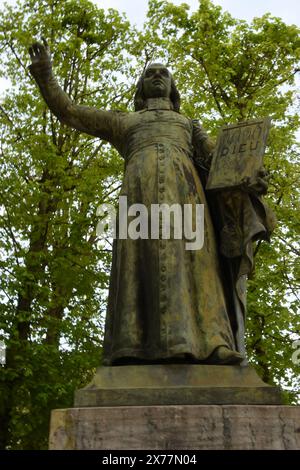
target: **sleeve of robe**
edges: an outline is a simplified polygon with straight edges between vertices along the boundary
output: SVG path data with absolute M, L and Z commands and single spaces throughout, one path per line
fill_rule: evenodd
M 44 99 L 51 111 L 62 123 L 80 131 L 99 138 L 109 142 L 119 150 L 122 139 L 123 128 L 122 123 L 127 113 L 123 113 L 118 111 L 109 111 L 101 110 L 91 107 L 83 106 L 75 104 L 61 88 L 52 72 L 52 67 L 50 62 L 47 61 L 29 65 L 30 72 L 35 79 L 38 85 Z

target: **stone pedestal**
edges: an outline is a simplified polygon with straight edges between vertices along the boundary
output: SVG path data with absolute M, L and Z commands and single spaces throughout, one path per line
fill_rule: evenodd
M 50 435 L 50 449 L 75 449 L 106 450 L 157 449 L 163 450 L 194 449 L 293 449 L 300 448 L 300 408 L 282 406 L 280 392 L 276 387 L 271 387 L 261 381 L 251 367 L 177 364 L 171 365 L 148 365 L 101 367 L 90 384 L 75 393 L 75 405 L 74 409 L 56 410 L 52 412 Z
M 291 449 L 300 449 L 300 407 L 256 405 L 167 405 L 163 406 L 135 406 L 79 408 L 52 411 L 50 439 L 50 450 L 64 450 L 68 449 L 81 450 L 130 450 L 143 449 L 161 450 L 238 449 L 272 449 L 276 450 Z
M 98 368 L 96 374 L 91 383 L 84 388 L 76 391 L 74 403 L 74 407 L 120 406 L 151 405 L 184 405 L 213 404 L 278 404 L 282 403 L 279 389 L 265 384 L 251 367 L 211 365 L 173 364 L 171 365 L 146 365 L 124 366 L 102 367 Z

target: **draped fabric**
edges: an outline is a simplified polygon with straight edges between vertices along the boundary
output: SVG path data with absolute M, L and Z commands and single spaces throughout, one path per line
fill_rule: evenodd
M 123 239 L 118 237 L 114 242 L 108 306 L 105 331 L 103 364 L 127 363 L 133 360 L 154 362 L 180 360 L 202 362 L 209 362 L 221 345 L 244 354 L 245 299 L 246 295 L 245 280 L 253 265 L 252 242 L 258 239 L 268 239 L 275 222 L 272 214 L 257 195 L 251 195 L 239 189 L 229 189 L 216 194 L 204 194 L 205 178 L 210 167 L 211 148 L 206 134 L 198 124 L 173 111 L 170 99 L 160 98 L 149 99 L 144 110 L 131 113 L 99 110 L 95 108 L 75 105 L 60 87 L 52 73 L 50 61 L 41 61 L 30 66 L 30 71 L 35 78 L 47 104 L 60 121 L 78 130 L 110 142 L 125 159 L 125 172 L 121 195 L 126 196 L 128 207 L 137 203 L 144 204 L 148 211 L 150 225 L 151 204 L 179 204 L 182 209 L 185 204 L 204 204 L 204 244 L 200 250 L 186 250 L 186 239 L 162 239 L 162 230 L 160 226 L 158 239 Z
M 156 361 L 180 358 L 198 362 L 206 362 L 218 346 L 225 346 L 232 350 L 236 348 L 227 308 L 222 281 L 215 235 L 203 187 L 193 161 L 193 122 L 169 109 L 147 109 L 136 113 L 129 114 L 122 123 L 124 140 L 122 151 L 126 164 L 124 179 L 120 196 L 127 196 L 128 205 L 142 202 L 148 210 L 150 227 L 151 204 L 179 204 L 183 209 L 185 204 L 204 204 L 204 246 L 198 250 L 186 250 L 186 239 L 178 240 L 173 237 L 171 224 L 171 238 L 167 240 L 161 239 L 116 239 L 114 244 L 108 309 L 106 321 L 104 347 L 104 364 L 112 364 L 133 359 Z

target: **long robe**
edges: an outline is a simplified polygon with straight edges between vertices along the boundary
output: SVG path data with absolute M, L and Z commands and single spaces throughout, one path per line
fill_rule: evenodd
M 151 214 L 150 204 L 193 204 L 204 204 L 204 246 L 199 250 L 186 250 L 186 240 L 171 239 L 116 239 L 114 244 L 108 306 L 105 330 L 103 364 L 107 365 L 135 361 L 157 362 L 182 360 L 208 363 L 217 347 L 222 346 L 244 353 L 245 295 L 245 276 L 252 268 L 251 241 L 260 238 L 267 238 L 274 224 L 272 218 L 259 197 L 251 196 L 240 191 L 228 191 L 208 203 L 200 176 L 203 168 L 207 167 L 207 134 L 189 119 L 174 111 L 168 99 L 149 99 L 146 108 L 140 112 L 127 113 L 115 111 L 104 111 L 74 104 L 59 86 L 51 70 L 51 65 L 47 62 L 39 64 L 32 64 L 30 68 L 50 109 L 64 123 L 78 130 L 111 142 L 125 159 L 125 172 L 121 195 L 126 196 L 128 205 L 143 203 Z M 212 222 L 210 207 L 215 218 Z
M 150 227 L 151 204 L 179 204 L 183 209 L 185 204 L 204 204 L 204 246 L 198 250 L 186 250 L 186 239 L 176 240 L 172 234 L 170 239 L 164 240 L 160 231 L 160 239 L 116 239 L 113 250 L 113 259 L 104 344 L 104 363 L 109 364 L 136 359 L 149 361 L 172 360 L 183 358 L 194 361 L 206 361 L 218 346 L 226 346 L 232 350 L 236 349 L 223 289 L 215 235 L 204 191 L 197 171 L 193 162 L 193 124 L 191 120 L 171 110 L 168 100 L 149 100 L 147 110 L 120 116 L 119 131 L 121 152 L 126 162 L 124 179 L 120 195 L 127 197 L 128 206 L 137 203 L 143 203 L 148 210 Z M 208 138 L 204 133 L 199 138 Z

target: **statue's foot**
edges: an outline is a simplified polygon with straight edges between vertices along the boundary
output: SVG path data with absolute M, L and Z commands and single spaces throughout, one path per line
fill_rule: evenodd
M 237 365 L 241 363 L 244 359 L 244 357 L 239 353 L 235 351 L 229 349 L 229 348 L 225 346 L 221 346 L 217 348 L 216 348 L 214 352 L 212 354 L 208 359 L 210 364 L 223 365 Z

